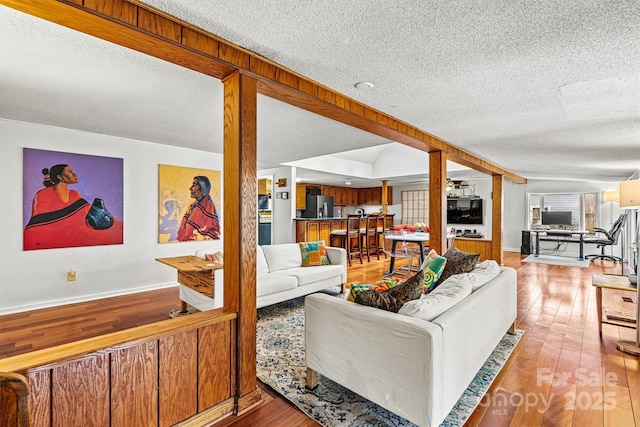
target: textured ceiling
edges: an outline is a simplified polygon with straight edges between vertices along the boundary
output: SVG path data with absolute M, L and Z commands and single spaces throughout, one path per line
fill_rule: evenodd
M 146 3 L 276 62 L 337 91 L 387 113 L 526 178 L 617 181 L 630 177 L 640 166 L 640 3 L 636 1 L 561 0 L 554 2 L 495 1 L 326 1 L 147 0 Z M 1 7 L 0 46 L 0 117 L 37 122 L 220 153 L 222 137 L 222 85 L 214 79 Z M 332 165 L 339 175 L 365 179 L 354 184 L 391 178 L 390 183 L 425 178 L 427 156 L 422 152 L 410 153 L 386 140 L 263 97 L 258 98 L 258 148 L 260 167 L 274 167 L 280 163 L 299 164 L 301 175 L 315 176 L 312 170 Z M 373 89 L 355 89 L 355 82 L 372 81 Z M 333 158 L 308 158 L 333 153 Z M 373 145 L 376 150 L 360 150 Z

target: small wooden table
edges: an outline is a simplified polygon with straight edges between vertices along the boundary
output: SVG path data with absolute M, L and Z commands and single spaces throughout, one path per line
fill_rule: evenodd
M 631 284 L 626 276 L 605 275 L 601 274 L 594 274 L 592 277 L 592 286 L 596 287 L 596 301 L 598 313 L 598 321 L 599 335 L 602 336 L 602 325 L 603 323 L 632 328 L 636 327 L 637 319 L 635 323 L 621 320 L 603 320 L 602 315 L 603 310 L 602 305 L 602 289 L 612 289 L 624 291 L 637 292 L 637 287 Z
M 159 258 L 155 260 L 178 270 L 177 282 L 182 285 L 186 286 L 213 299 L 214 291 L 214 270 L 223 268 L 223 264 L 210 261 L 194 256 L 179 256 L 181 257 Z M 181 308 L 182 312 L 187 312 L 187 304 L 181 300 Z

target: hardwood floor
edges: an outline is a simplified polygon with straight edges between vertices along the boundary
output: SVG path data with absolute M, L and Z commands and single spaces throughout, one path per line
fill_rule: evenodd
M 640 426 L 640 358 L 618 351 L 615 344 L 618 339 L 634 340 L 635 329 L 604 324 L 602 338 L 598 336 L 595 290 L 591 285 L 591 274 L 620 274 L 620 266 L 609 262 L 595 261 L 587 269 L 524 263 L 519 253 L 505 252 L 504 262 L 518 271 L 518 327 L 526 333 L 466 426 Z M 177 287 L 30 312 L 0 316 L 0 358 L 165 319 L 170 310 L 179 307 Z M 265 402 L 242 416 L 221 420 L 215 426 L 314 426 L 318 425 L 266 385 L 259 383 L 265 394 Z M 389 262 L 383 258 L 361 264 L 356 260 L 349 269 L 347 282 L 372 283 L 379 281 Z M 635 312 L 636 295 L 628 292 L 603 290 L 603 306 Z M 623 302 L 621 296 L 633 297 L 633 303 Z

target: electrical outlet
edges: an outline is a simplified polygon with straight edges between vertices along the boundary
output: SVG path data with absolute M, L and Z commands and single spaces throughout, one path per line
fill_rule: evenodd
M 67 272 L 67 281 L 71 282 L 76 280 L 76 271 L 72 269 Z

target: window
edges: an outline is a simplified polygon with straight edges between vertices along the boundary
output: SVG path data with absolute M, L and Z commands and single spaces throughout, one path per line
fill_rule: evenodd
M 597 201 L 597 193 L 527 193 L 528 213 L 528 228 L 536 228 L 542 225 L 542 211 L 571 211 L 571 226 L 567 228 L 578 230 L 586 230 L 592 233 L 596 225 Z
M 414 224 L 418 222 L 421 222 L 429 225 L 429 190 L 411 190 L 409 191 L 402 191 L 401 195 L 402 211 L 402 224 Z

